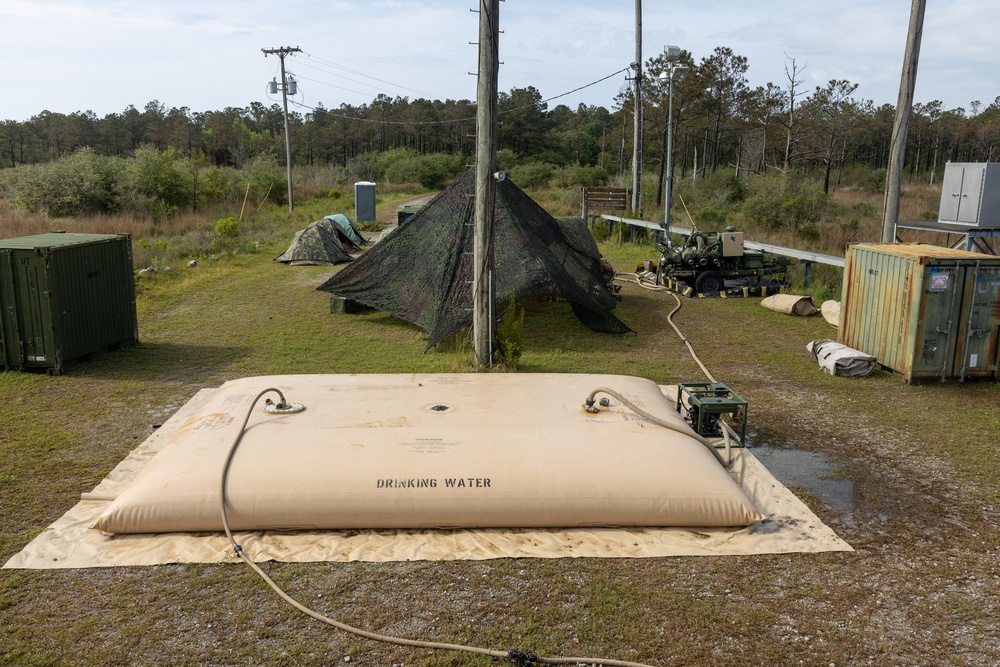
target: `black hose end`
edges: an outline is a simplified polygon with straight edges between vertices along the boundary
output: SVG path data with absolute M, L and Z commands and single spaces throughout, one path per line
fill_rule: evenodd
M 507 657 L 519 667 L 529 667 L 538 662 L 538 656 L 534 654 L 520 651 L 515 649 L 512 649 L 508 651 Z

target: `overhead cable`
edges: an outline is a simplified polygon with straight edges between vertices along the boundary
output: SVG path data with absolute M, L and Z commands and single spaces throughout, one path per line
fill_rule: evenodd
M 475 117 L 432 121 L 386 121 L 359 117 L 336 113 L 330 110 L 324 109 L 330 116 L 362 122 L 375 123 L 383 125 L 402 125 L 411 126 L 434 125 L 475 121 Z M 627 67 L 592 82 L 569 91 L 540 101 L 539 104 L 544 104 L 598 84 L 631 69 Z M 499 116 L 535 106 L 534 103 L 498 112 Z M 295 106 L 315 111 L 316 107 L 291 101 Z
M 314 55 L 308 52 L 303 52 L 307 57 L 312 58 L 324 64 L 349 73 L 364 77 L 398 88 L 411 91 L 417 93 L 427 95 L 432 95 L 431 93 L 408 87 L 372 76 L 364 72 L 352 69 Z M 328 72 L 336 76 L 342 76 Z

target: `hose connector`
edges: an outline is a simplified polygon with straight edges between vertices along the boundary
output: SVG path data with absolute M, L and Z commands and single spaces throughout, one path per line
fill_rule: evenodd
M 537 655 L 530 653 L 520 651 L 515 649 L 510 649 L 507 654 L 507 657 L 519 667 L 529 667 L 538 662 L 539 659 Z

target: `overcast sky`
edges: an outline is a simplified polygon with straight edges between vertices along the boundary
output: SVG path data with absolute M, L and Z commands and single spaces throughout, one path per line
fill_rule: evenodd
M 64 113 L 91 110 L 100 116 L 156 100 L 167 106 L 203 111 L 280 101 L 280 95 L 268 97 L 266 83 L 279 74 L 279 60 L 260 49 L 295 45 L 303 50 L 285 62 L 299 83 L 298 103 L 331 108 L 368 103 L 379 93 L 412 98 L 475 99 L 476 42 L 478 34 L 477 0 L 280 0 L 0 0 L 0 62 L 4 91 L 0 99 L 0 119 L 26 120 L 44 110 Z M 896 104 L 911 2 L 907 0 L 842 0 L 838 3 L 813 0 L 705 0 L 698 2 L 647 0 L 643 5 L 643 62 L 660 52 L 665 44 L 679 44 L 700 61 L 720 45 L 748 58 L 750 85 L 785 84 L 786 57 L 796 58 L 809 91 L 835 78 L 859 84 L 855 97 Z M 501 4 L 501 91 L 533 85 L 548 99 L 616 72 L 634 60 L 635 0 L 508 0 Z M 943 101 L 946 109 L 992 103 L 1000 93 L 1000 8 L 995 0 L 928 0 L 915 98 L 917 102 Z M 602 83 L 551 102 L 575 107 L 580 103 L 611 107 L 625 81 L 622 73 Z

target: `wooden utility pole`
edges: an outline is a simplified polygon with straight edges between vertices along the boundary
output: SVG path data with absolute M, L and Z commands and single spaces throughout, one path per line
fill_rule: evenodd
M 913 102 L 926 0 L 912 0 L 911 12 L 899 94 L 891 138 L 889 163 L 887 172 L 883 216 L 882 243 L 895 243 L 901 190 L 901 183 L 910 114 Z
M 482 369 L 492 365 L 493 301 L 493 238 L 497 141 L 497 105 L 499 54 L 499 0 L 480 0 L 479 60 L 477 93 L 476 172 L 474 245 L 473 322 L 474 350 L 478 367 Z
M 289 212 L 293 212 L 293 197 L 292 166 L 287 101 L 288 81 L 286 76 L 284 59 L 288 54 L 302 51 L 297 47 L 281 47 L 274 49 L 261 49 L 265 55 L 274 54 L 279 56 L 282 82 L 281 87 L 282 91 L 284 118 L 284 127 L 286 156 L 288 191 L 288 200 Z
M 642 55 L 641 44 L 642 36 L 641 13 L 641 0 L 635 0 L 635 61 L 632 65 L 634 70 L 634 96 L 633 167 L 632 199 L 631 206 L 634 214 L 641 215 L 641 182 L 642 160 L 642 103 L 641 90 L 642 68 Z

